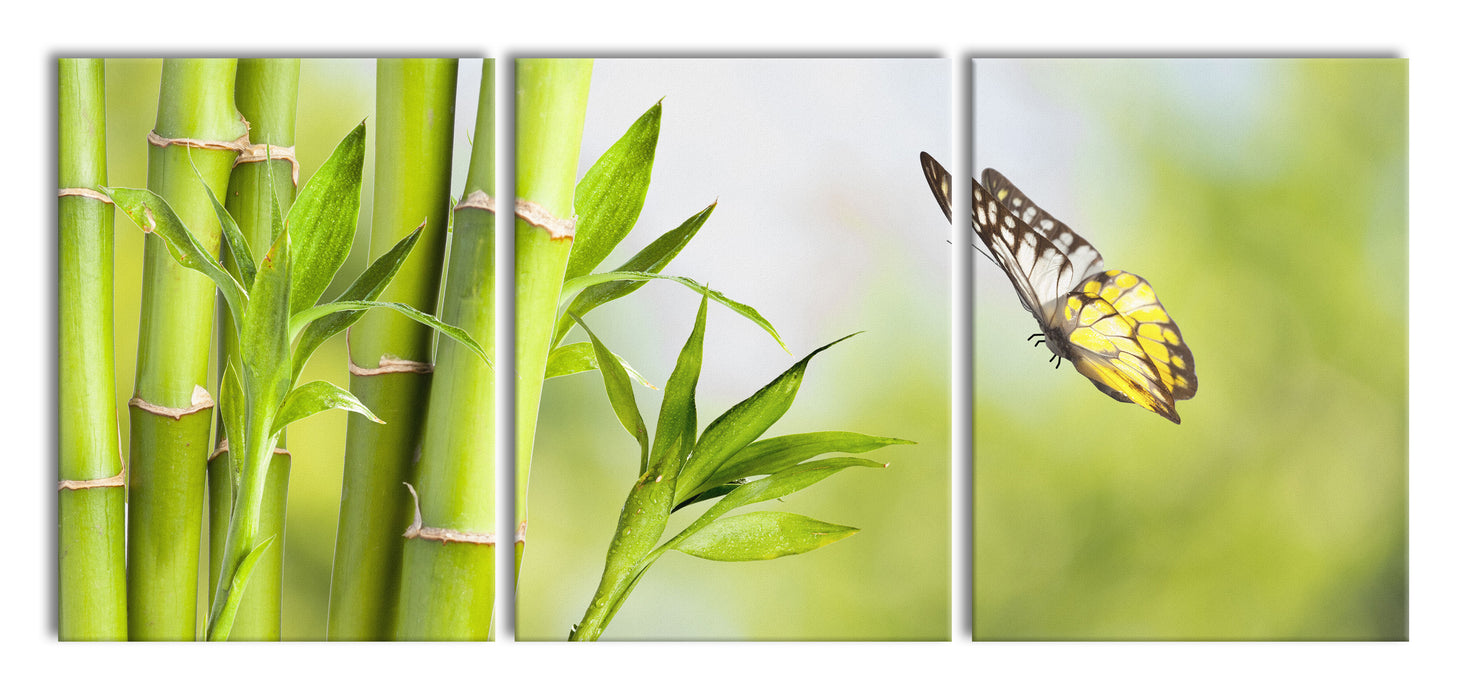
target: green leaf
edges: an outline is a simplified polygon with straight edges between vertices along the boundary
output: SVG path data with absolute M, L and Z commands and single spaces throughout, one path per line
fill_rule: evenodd
M 292 422 L 331 409 L 338 408 L 358 413 L 379 424 L 385 423 L 349 392 L 328 382 L 318 380 L 310 382 L 295 388 L 286 395 L 279 410 L 274 417 L 270 432 L 273 436 Z
M 492 367 L 493 363 L 478 343 L 462 329 L 443 322 L 435 317 L 402 303 L 373 301 L 336 301 L 309 308 L 294 315 L 290 321 L 290 331 L 293 336 L 314 321 L 344 311 L 355 311 L 382 308 L 394 310 L 414 321 L 431 328 L 463 344 Z
M 697 433 L 697 422 L 695 394 L 701 368 L 708 302 L 708 297 L 704 296 L 701 300 L 692 332 L 681 351 L 669 380 L 658 419 L 656 437 L 652 446 L 651 459 L 652 468 L 656 471 L 676 478 L 684 459 L 693 447 Z
M 365 123 L 361 123 L 349 133 L 301 190 L 289 213 L 287 227 L 292 231 L 294 268 L 291 286 L 291 313 L 296 313 L 311 306 L 318 300 L 348 256 L 356 232 L 361 193 L 363 164 L 365 155 Z
M 256 273 L 256 264 L 248 243 L 232 216 L 217 198 L 212 190 L 198 173 L 196 167 L 195 172 L 208 196 L 221 226 L 222 236 L 239 271 L 236 281 L 246 288 L 252 287 Z
M 590 342 L 584 342 L 564 345 L 555 348 L 549 354 L 545 378 L 549 379 L 599 369 L 594 349 Z M 621 356 L 616 356 L 621 365 L 634 380 L 651 389 L 659 388 L 651 383 Z
M 421 223 L 416 229 L 396 244 L 392 249 L 375 260 L 335 301 L 375 301 L 386 288 L 418 241 L 423 227 Z M 294 355 L 293 376 L 298 376 L 305 363 L 319 346 L 326 340 L 354 324 L 365 311 L 356 310 L 329 314 L 309 323 L 299 341 Z
M 598 369 L 594 350 L 590 342 L 584 342 L 559 346 L 553 349 L 548 356 L 545 377 L 547 379 Z
M 601 372 L 605 388 L 612 408 L 620 423 L 638 441 L 640 448 L 640 458 L 639 475 L 648 470 L 648 453 L 649 449 L 647 431 L 636 402 L 630 379 L 617 359 L 579 317 L 573 317 L 583 328 L 590 338 Z
M 216 620 L 210 624 L 208 636 L 209 641 L 227 641 L 237 612 L 253 570 L 270 544 L 274 542 L 276 536 L 272 535 L 246 555 L 235 572 L 225 601 Z
M 712 422 L 699 438 L 687 462 L 677 479 L 679 485 L 674 501 L 681 502 L 692 494 L 691 487 L 702 484 L 734 455 L 761 435 L 788 410 L 794 399 L 804 375 L 808 363 L 817 354 L 852 336 L 847 336 L 813 351 L 749 398 L 731 408 Z
M 831 453 L 857 454 L 892 445 L 916 444 L 908 440 L 870 436 L 852 432 L 827 431 L 786 435 L 755 442 L 739 450 L 725 463 L 698 483 L 681 483 L 679 490 L 680 508 L 703 498 L 683 499 L 704 494 L 707 490 L 732 481 L 760 474 L 770 474 L 803 462 L 815 456 Z
M 708 219 L 716 205 L 715 203 L 686 220 L 677 227 L 661 236 L 640 251 L 615 271 L 656 273 L 665 268 L 697 233 Z M 582 291 L 570 304 L 567 311 L 583 317 L 596 307 L 627 295 L 644 285 L 647 281 L 617 281 L 599 285 Z M 573 324 L 569 316 L 562 315 L 555 338 L 556 343 L 561 339 Z
M 187 268 L 208 276 L 221 291 L 230 309 L 237 328 L 241 325 L 248 297 L 246 290 L 219 263 L 212 252 L 206 251 L 192 232 L 187 229 L 165 200 L 151 191 L 140 189 L 104 187 L 100 189 L 111 198 L 119 209 L 142 230 L 159 236 L 175 261 Z
M 713 203 L 649 244 L 614 271 L 639 271 L 643 273 L 657 273 L 666 267 L 683 249 L 709 218 L 718 203 Z M 646 284 L 646 280 L 622 280 L 622 282 L 610 282 L 584 289 L 578 294 L 567 309 L 568 313 L 584 316 L 595 308 L 633 293 Z M 572 327 L 571 318 L 562 313 L 561 320 L 556 326 L 555 342 L 559 342 Z
M 732 300 L 722 294 L 686 277 L 627 271 L 620 271 L 585 275 L 569 280 L 563 285 L 559 306 L 565 308 L 583 290 L 610 283 L 627 280 L 642 281 L 659 279 L 677 282 L 712 299 L 754 322 L 769 334 L 788 352 L 787 348 L 771 324 L 752 307 Z
M 631 230 L 642 210 L 649 184 L 660 127 L 661 105 L 660 101 L 643 114 L 591 167 L 575 189 L 574 208 L 578 215 L 575 238 L 566 269 L 566 279 L 584 275 L 596 267 Z
M 245 446 L 245 427 L 247 423 L 247 405 L 236 364 L 232 361 L 227 364 L 221 383 L 219 402 L 221 418 L 230 447 L 228 454 L 231 475 L 238 483 L 243 467 Z
M 823 522 L 798 514 L 783 512 L 761 511 L 717 520 L 680 543 L 674 549 L 697 557 L 718 561 L 759 561 L 808 552 L 856 534 L 857 528 Z
M 289 303 L 291 266 L 289 233 L 285 233 L 278 238 L 261 262 L 251 293 L 251 302 L 246 310 L 239 337 L 245 392 L 252 411 L 263 407 L 273 409 L 288 390 L 291 382 L 290 366 Z
M 807 462 L 787 468 L 762 479 L 724 484 L 709 490 L 675 507 L 674 511 L 696 502 L 721 495 L 726 496 L 707 511 L 678 537 L 682 537 L 704 526 L 710 521 L 734 509 L 755 503 L 784 497 L 804 489 L 835 473 L 854 466 L 873 468 L 885 468 L 886 464 L 869 459 L 852 457 L 839 457 Z

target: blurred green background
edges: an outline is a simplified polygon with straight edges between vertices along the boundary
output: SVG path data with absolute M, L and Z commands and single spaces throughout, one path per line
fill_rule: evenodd
M 289 640 L 325 639 L 326 613 L 340 496 L 346 420 L 344 411 L 328 411 L 303 420 L 288 430 L 288 446 L 293 455 L 285 543 L 285 587 L 283 592 L 282 637 Z M 348 132 L 366 118 L 369 133 L 358 234 L 352 254 L 326 295 L 333 299 L 369 263 L 368 252 L 375 145 L 371 136 L 375 127 L 375 62 L 367 59 L 340 60 L 303 59 L 298 104 L 296 145 L 303 185 Z M 147 145 L 145 138 L 156 118 L 161 60 L 110 59 L 105 62 L 109 183 L 119 186 L 146 187 Z M 115 338 L 118 404 L 124 446 L 129 438 L 126 403 L 133 390 L 139 322 L 143 235 L 131 222 L 118 215 L 115 227 Z M 466 172 L 482 62 L 476 59 L 460 61 L 452 196 L 460 197 Z M 326 380 L 345 387 L 348 382 L 345 339 L 340 335 L 319 348 L 305 368 L 301 381 Z
M 974 452 L 974 636 L 979 639 L 1405 639 L 1407 635 L 1407 62 L 1394 60 L 980 60 L 974 61 L 975 170 L 993 166 L 1100 249 L 1110 267 L 1147 277 L 1180 327 L 1195 358 L 1200 387 L 1196 398 L 1179 404 L 1182 426 L 1104 396 L 1067 363 L 1058 371 L 1044 366 L 1049 353 L 1023 341 L 1037 329 L 998 269 L 980 258 L 976 263 Z
M 646 207 L 633 234 L 607 261 L 612 266 L 717 198 L 719 208 L 668 272 L 691 276 L 761 310 L 797 356 L 786 355 L 764 332 L 720 306 L 711 308 L 698 406 L 703 424 L 759 388 L 811 349 L 854 331 L 867 331 L 815 359 L 792 409 L 769 434 L 836 429 L 912 439 L 920 445 L 888 448 L 866 455 L 892 464 L 886 470 L 852 470 L 767 507 L 787 508 L 818 519 L 862 528 L 858 535 L 809 554 L 758 563 L 717 563 L 671 553 L 649 572 L 607 631 L 606 639 L 947 639 L 950 619 L 949 294 L 952 247 L 916 164 L 918 151 L 949 152 L 951 62 L 937 60 L 597 61 L 582 150 L 581 173 L 653 103 L 665 99 L 661 139 Z M 591 598 L 620 505 L 635 475 L 636 445 L 613 418 L 597 374 L 557 379 L 546 387 L 531 487 L 531 527 L 521 573 L 517 628 L 521 639 L 564 639 Z M 346 414 L 331 411 L 306 419 L 288 431 L 293 461 L 285 551 L 284 639 L 323 639 L 340 491 Z M 349 130 L 366 118 L 369 136 L 358 244 L 337 280 L 344 286 L 366 265 L 374 151 L 374 63 L 370 60 L 304 60 L 302 65 L 297 142 L 304 183 Z M 680 285 L 655 283 L 586 317 L 601 338 L 661 386 L 693 322 L 698 299 Z M 146 135 L 155 120 L 160 60 L 107 60 L 109 176 L 113 185 L 143 187 L 146 182 Z M 126 442 L 125 404 L 133 388 L 143 233 L 122 219 L 116 224 L 116 349 L 118 404 Z M 453 195 L 462 192 L 480 73 L 480 60 L 460 61 Z M 347 385 L 345 342 L 340 336 L 317 350 L 302 378 Z M 653 422 L 662 393 L 637 387 L 644 415 Z M 692 519 L 680 512 L 675 529 Z
M 701 427 L 778 375 L 810 350 L 854 331 L 867 331 L 813 359 L 794 406 L 767 436 L 815 430 L 849 430 L 916 440 L 917 446 L 890 447 L 864 455 L 891 464 L 886 470 L 848 470 L 788 498 L 753 508 L 789 510 L 862 530 L 855 536 L 807 554 L 764 562 L 720 563 L 671 552 L 654 564 L 609 626 L 603 639 L 947 639 L 950 635 L 950 275 L 952 255 L 944 222 L 920 176 L 918 151 L 948 152 L 951 139 L 951 62 L 944 60 L 598 60 L 594 67 L 579 170 L 583 173 L 646 109 L 662 99 L 661 133 L 647 201 L 635 230 L 601 267 L 610 269 L 717 198 L 718 206 L 702 230 L 665 272 L 693 277 L 762 312 L 796 355 L 788 355 L 754 325 L 720 306 L 711 306 L 697 403 Z M 530 485 L 530 523 L 519 588 L 516 628 L 519 639 L 564 640 L 591 600 L 622 503 L 636 475 L 638 447 L 614 418 L 598 375 L 590 373 L 551 381 L 545 387 Z M 680 285 L 658 282 L 594 312 L 586 319 L 601 339 L 659 386 L 665 382 L 694 319 L 699 299 Z M 654 425 L 662 393 L 636 386 L 644 419 Z M 675 514 L 668 533 L 680 532 L 703 508 L 699 505 Z

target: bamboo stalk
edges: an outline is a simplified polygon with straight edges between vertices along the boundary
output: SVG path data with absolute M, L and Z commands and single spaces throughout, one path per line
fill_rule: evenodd
M 59 489 L 59 605 L 58 635 L 61 640 L 125 640 L 127 635 L 123 482 L 98 482 L 123 473 L 116 411 L 112 321 L 113 211 L 107 202 L 78 193 L 61 197 L 58 205 L 60 274 L 59 279 L 59 479 L 90 483 L 66 485 Z M 107 183 L 103 60 L 99 59 L 60 59 L 59 72 L 58 174 L 61 191 L 77 188 L 93 191 Z
M 334 640 L 388 639 L 392 636 L 401 572 L 404 530 L 411 520 L 412 502 L 403 482 L 411 482 L 421 438 L 431 376 L 433 332 L 393 314 L 368 313 L 352 331 L 349 344 L 350 361 L 356 368 L 410 370 L 371 374 L 354 369 L 349 390 L 387 423 L 379 426 L 357 415 L 349 417 L 342 498 L 329 604 L 328 637 Z M 386 59 L 378 61 L 376 156 L 371 254 L 375 257 L 388 250 L 423 221 L 427 222 L 419 243 L 381 299 L 402 302 L 428 312 L 436 307 L 446 231 L 457 61 L 440 59 Z M 383 358 L 413 362 L 382 365 Z
M 297 189 L 295 163 L 280 156 L 294 147 L 300 59 L 240 59 L 236 76 L 235 100 L 242 115 L 250 125 L 250 141 L 257 149 L 270 144 L 272 160 L 240 163 L 233 170 L 224 203 L 241 230 L 254 257 L 259 258 L 272 244 L 272 195 L 269 188 L 273 182 L 275 200 L 282 213 L 289 210 Z M 260 538 L 276 538 L 254 570 L 249 588 L 237 611 L 230 639 L 240 641 L 279 640 L 286 503 L 291 457 L 280 449 L 271 458 L 262 513 Z M 235 495 L 227 454 L 218 451 L 208 464 L 210 528 L 210 582 L 219 579 L 227 529 Z M 236 345 L 234 324 L 226 320 L 227 309 L 221 309 L 220 367 L 229 361 L 229 350 Z M 223 263 L 234 273 L 238 267 L 225 246 Z M 222 425 L 216 432 L 216 440 L 227 452 Z M 278 447 L 285 447 L 283 434 Z
M 131 428 L 128 535 L 128 624 L 130 639 L 194 640 L 197 622 L 198 568 L 205 473 L 213 399 L 209 394 L 208 359 L 215 295 L 212 281 L 175 263 L 155 235 L 145 240 L 143 290 L 135 395 L 130 404 Z M 166 139 L 188 138 L 222 145 L 237 141 L 246 132 L 233 103 L 235 59 L 169 59 L 164 61 L 155 134 Z M 149 154 L 148 188 L 165 198 L 208 251 L 218 251 L 221 230 L 199 177 L 218 193 L 224 191 L 235 156 L 234 149 L 151 143 Z
M 461 343 L 439 344 L 415 489 L 423 527 L 446 530 L 435 540 L 426 529 L 404 544 L 404 562 L 397 626 L 397 639 L 485 641 L 490 634 L 495 593 L 495 509 L 494 370 Z M 490 199 L 494 193 L 494 60 L 484 60 L 473 150 L 463 199 L 456 210 L 440 319 L 467 331 L 492 356 L 494 352 L 495 295 L 494 255 L 495 215 Z
M 516 448 L 516 521 L 519 532 L 528 532 L 528 480 L 542 384 L 555 323 L 560 291 L 573 241 L 568 225 L 563 230 L 556 220 L 571 220 L 578 160 L 593 61 L 586 59 L 524 59 L 516 61 L 516 224 L 515 228 Z M 520 201 L 535 204 L 543 214 L 535 223 L 520 215 Z M 517 538 L 515 559 L 517 572 L 524 544 Z

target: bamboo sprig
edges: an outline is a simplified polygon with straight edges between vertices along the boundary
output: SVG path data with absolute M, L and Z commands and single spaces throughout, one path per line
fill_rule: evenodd
M 127 638 L 123 467 L 113 394 L 115 385 L 112 320 L 113 212 L 109 203 L 87 193 L 107 184 L 104 93 L 104 67 L 101 59 L 60 59 L 59 68 L 58 176 L 62 195 L 58 203 L 59 247 L 59 462 L 59 639 L 121 641 Z
M 599 358 L 611 407 L 643 446 L 644 465 L 624 503 L 609 546 L 603 576 L 581 622 L 572 629 L 571 641 L 596 641 L 651 565 L 665 552 L 675 549 L 694 556 L 719 561 L 757 561 L 808 552 L 855 534 L 856 529 L 786 512 L 756 512 L 730 516 L 733 509 L 790 495 L 851 466 L 884 467 L 882 463 L 856 457 L 810 459 L 826 453 L 857 453 L 910 441 L 836 432 L 791 435 L 755 442 L 791 407 L 811 359 L 851 335 L 814 350 L 761 389 L 714 420 L 699 435 L 694 396 L 703 361 L 703 342 L 709 296 L 704 296 L 692 331 L 669 378 L 650 451 L 629 378 L 593 332 L 586 329 Z M 714 505 L 680 533 L 659 545 L 672 512 L 688 504 L 718 498 Z
M 396 636 L 405 640 L 486 640 L 490 634 L 495 595 L 495 553 L 499 538 L 495 532 L 495 372 L 461 346 L 447 343 L 437 349 L 422 452 L 415 486 L 421 528 L 406 542 Z M 495 191 L 494 60 L 486 59 L 483 66 L 473 150 L 463 198 L 456 209 L 441 314 L 442 320 L 465 330 L 493 355 L 495 314 L 495 212 L 491 204 Z
M 703 360 L 703 338 L 709 301 L 719 303 L 758 325 L 785 349 L 773 325 L 754 309 L 687 277 L 660 274 L 701 229 L 715 208 L 712 204 L 647 245 L 611 272 L 594 271 L 635 226 L 648 190 L 662 113 L 661 101 L 641 116 L 593 165 L 576 187 L 577 234 L 559 297 L 550 358 L 544 378 L 600 369 L 609 403 L 619 421 L 639 445 L 638 477 L 626 499 L 609 547 L 603 576 L 580 624 L 573 627 L 571 640 L 597 640 L 650 565 L 670 548 L 713 560 L 746 561 L 803 553 L 854 534 L 854 529 L 779 511 L 727 516 L 736 508 L 794 493 L 850 466 L 884 466 L 855 456 L 811 460 L 826 453 L 857 453 L 909 441 L 837 432 L 800 434 L 754 442 L 790 407 L 810 360 L 833 343 L 813 351 L 764 388 L 725 413 L 698 434 L 694 395 Z M 637 404 L 632 379 L 648 383 L 599 339 L 582 317 L 601 305 L 628 295 L 652 280 L 675 281 L 703 296 L 694 328 L 668 381 L 655 437 L 650 436 Z M 673 510 L 715 498 L 718 502 L 681 533 L 659 544 Z M 590 342 L 560 344 L 573 325 L 582 325 Z
M 261 531 L 268 517 L 269 463 L 282 430 L 290 423 L 328 409 L 342 408 L 378 421 L 370 409 L 350 393 L 322 380 L 295 386 L 300 367 L 321 342 L 347 328 L 368 309 L 383 308 L 400 312 L 471 348 L 484 362 L 489 362 L 481 347 L 461 330 L 399 303 L 374 302 L 420 239 L 416 231 L 371 265 L 336 301 L 318 305 L 294 300 L 318 298 L 347 257 L 356 219 L 365 146 L 365 126 L 356 127 L 306 185 L 287 216 L 272 216 L 273 245 L 257 261 L 229 213 L 206 188 L 219 223 L 242 259 L 256 260 L 248 292 L 243 291 L 246 265 L 231 273 L 203 251 L 201 244 L 162 198 L 151 191 L 119 188 L 106 191 L 134 224 L 163 241 L 175 260 L 231 292 L 225 296 L 238 339 L 218 391 L 224 430 L 232 448 L 227 454 L 234 495 L 207 627 L 209 640 L 228 640 L 254 571 L 277 538 Z
M 328 638 L 335 640 L 391 639 L 400 583 L 404 531 L 412 517 L 412 499 L 402 483 L 414 481 L 413 467 L 420 444 L 431 375 L 433 333 L 393 314 L 369 314 L 351 335 L 349 351 L 354 370 L 350 391 L 370 405 L 388 424 L 380 427 L 358 417 L 349 418 L 342 493 L 328 617 Z M 457 61 L 438 59 L 385 59 L 377 62 L 376 166 L 371 247 L 374 256 L 398 245 L 404 232 L 423 225 L 417 253 L 409 258 L 382 298 L 432 313 L 436 305 L 446 237 Z
M 572 218 L 577 166 L 593 62 L 583 59 L 522 59 L 516 61 L 515 178 L 516 213 L 515 235 L 516 441 L 516 529 L 528 533 L 528 483 L 541 392 L 557 318 L 562 283 L 574 240 L 566 223 Z M 516 541 L 517 571 L 524 543 Z M 524 216 L 519 202 L 526 203 Z
M 247 250 L 267 250 L 272 242 L 276 205 L 288 210 L 295 200 L 297 165 L 287 157 L 293 152 L 300 59 L 239 59 L 236 77 L 236 104 L 249 125 L 250 140 L 255 157 L 268 156 L 270 160 L 239 162 L 234 169 L 223 202 L 239 229 Z M 286 450 L 283 432 L 269 465 L 263 502 L 261 533 L 278 544 L 265 552 L 252 575 L 251 595 L 240 601 L 230 639 L 262 642 L 280 638 L 285 516 L 291 457 Z M 211 580 L 218 580 L 223 560 L 224 542 L 235 496 L 223 424 L 216 432 L 216 454 L 209 460 L 210 564 Z M 226 309 L 221 309 L 220 367 L 230 365 L 229 348 L 237 347 L 238 339 Z M 245 280 L 253 277 L 255 262 L 246 255 L 238 260 L 226 244 L 223 257 L 225 267 Z M 241 262 L 253 272 L 240 273 Z
M 128 621 L 130 639 L 191 641 L 196 635 L 198 557 L 213 398 L 208 393 L 208 354 L 213 324 L 214 284 L 179 265 L 157 236 L 145 240 L 143 290 L 135 396 L 130 405 L 131 429 L 128 534 Z M 169 59 L 164 61 L 155 134 L 166 139 L 188 138 L 220 145 L 234 142 L 246 133 L 233 101 L 236 62 L 232 59 Z M 236 153 L 230 148 L 196 148 L 173 141 L 170 145 L 150 144 L 148 187 L 170 202 L 184 225 L 196 232 L 201 254 L 216 257 L 221 233 L 205 188 L 224 191 Z

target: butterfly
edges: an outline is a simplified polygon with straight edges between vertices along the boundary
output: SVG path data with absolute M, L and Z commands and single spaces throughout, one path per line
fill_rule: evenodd
M 1197 385 L 1192 353 L 1183 340 L 1179 329 L 1162 305 L 1149 283 L 1135 274 L 1119 270 L 1105 270 L 1100 253 L 1081 236 L 1043 210 L 996 170 L 984 169 L 980 180 L 973 181 L 972 224 L 986 256 L 1007 274 L 1023 306 L 1034 316 L 1043 331 L 1030 337 L 1046 344 L 1058 366 L 1061 359 L 1068 360 L 1102 392 L 1121 402 L 1134 403 L 1180 425 L 1176 402 L 1194 397 Z M 952 221 L 952 187 L 950 174 L 925 152 L 919 156 L 929 186 L 946 216 Z

